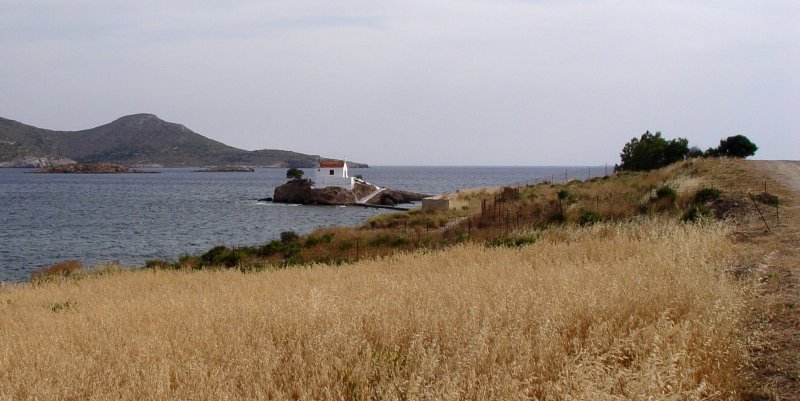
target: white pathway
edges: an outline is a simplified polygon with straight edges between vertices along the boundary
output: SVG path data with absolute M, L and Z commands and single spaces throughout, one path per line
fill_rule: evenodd
M 371 199 L 387 189 L 388 188 L 382 188 L 372 185 L 376 188 L 373 192 L 366 196 L 358 200 L 357 199 L 357 203 L 365 204 Z

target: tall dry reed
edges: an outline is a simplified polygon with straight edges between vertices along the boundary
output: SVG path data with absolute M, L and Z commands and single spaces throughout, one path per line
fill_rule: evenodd
M 649 220 L 636 223 L 555 229 L 545 232 L 537 244 L 517 249 L 459 246 L 440 252 L 407 254 L 340 267 L 320 266 L 247 274 L 231 271 L 133 271 L 80 280 L 64 280 L 37 286 L 6 287 L 0 291 L 0 399 L 77 400 L 410 399 L 449 400 L 580 399 L 734 399 L 740 373 L 747 362 L 739 331 L 745 289 L 723 273 L 731 246 L 722 225 L 689 225 Z

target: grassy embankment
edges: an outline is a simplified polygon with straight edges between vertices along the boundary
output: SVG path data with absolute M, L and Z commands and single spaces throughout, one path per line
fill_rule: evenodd
M 496 200 L 493 194 L 478 194 L 468 209 L 449 213 L 470 218 L 426 230 L 412 226 L 419 213 L 383 216 L 357 229 L 323 229 L 311 237 L 334 233 L 329 240 L 306 246 L 309 237 L 296 240 L 303 252 L 334 246 L 351 234 L 367 243 L 385 234 L 428 240 L 445 249 L 366 246 L 363 251 L 406 250 L 383 258 L 369 257 L 343 264 L 279 269 L 210 269 L 143 269 L 0 288 L 0 399 L 608 399 L 612 398 L 735 399 L 751 386 L 748 350 L 752 340 L 747 315 L 756 283 L 739 273 L 743 257 L 733 240 L 731 222 L 682 223 L 699 189 L 715 183 L 725 199 L 739 189 L 730 182 L 711 178 L 719 171 L 736 167 L 719 162 L 691 162 L 649 174 L 627 175 L 589 183 L 523 188 L 514 199 Z M 658 198 L 654 193 L 666 184 L 676 191 Z M 598 218 L 580 218 L 593 210 Z
M 520 245 L 536 241 L 536 232 L 522 238 L 518 231 L 531 227 L 542 228 L 572 223 L 586 225 L 602 221 L 617 221 L 635 216 L 666 215 L 693 220 L 704 214 L 726 215 L 729 208 L 726 202 L 716 201 L 721 193 L 710 184 L 703 186 L 701 177 L 713 162 L 693 161 L 645 174 L 621 174 L 616 176 L 561 184 L 544 183 L 503 191 L 499 189 L 463 191 L 455 199 L 461 206 L 455 209 L 431 213 L 417 210 L 404 213 L 387 213 L 371 219 L 359 227 L 322 228 L 301 238 L 290 232 L 271 242 L 258 246 L 234 248 L 218 246 L 201 255 L 185 255 L 177 261 L 152 260 L 147 263 L 148 267 L 172 269 L 197 269 L 222 267 L 252 270 L 268 269 L 314 263 L 339 264 L 410 251 L 439 249 L 465 242 L 500 245 Z

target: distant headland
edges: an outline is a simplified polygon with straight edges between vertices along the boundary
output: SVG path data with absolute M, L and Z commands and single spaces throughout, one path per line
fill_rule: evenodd
M 183 125 L 164 121 L 152 114 L 135 114 L 120 118 L 110 123 L 94 128 L 78 131 L 57 131 L 39 128 L 0 117 L 0 167 L 45 167 L 75 163 L 109 163 L 127 166 L 138 166 L 157 165 L 165 167 L 190 167 L 240 165 L 255 167 L 287 167 L 308 168 L 317 166 L 318 162 L 329 158 L 284 150 L 268 149 L 249 151 L 229 146 L 196 133 Z M 362 163 L 347 162 L 350 167 L 369 167 Z

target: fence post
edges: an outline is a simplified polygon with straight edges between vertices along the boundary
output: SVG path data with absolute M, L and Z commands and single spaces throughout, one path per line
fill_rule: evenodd
M 751 193 L 748 193 L 748 194 L 752 201 L 755 207 L 762 219 L 767 229 L 767 232 L 771 232 L 771 231 L 765 218 L 762 212 L 758 206 L 755 199 Z

